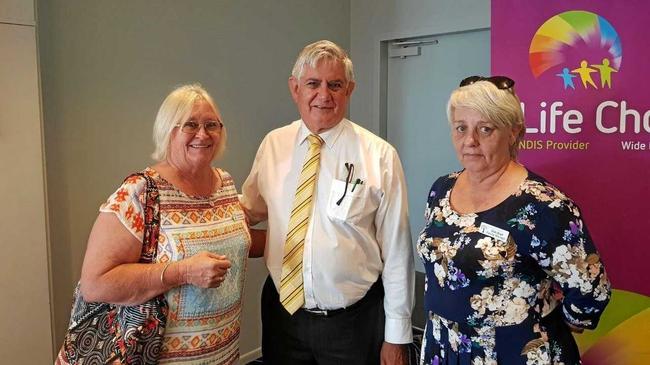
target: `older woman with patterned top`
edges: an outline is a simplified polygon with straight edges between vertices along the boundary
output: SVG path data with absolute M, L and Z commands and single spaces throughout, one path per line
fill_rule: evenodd
M 151 264 L 138 263 L 143 240 L 144 198 L 146 181 L 144 177 L 133 176 L 125 181 L 100 209 L 100 213 L 90 235 L 81 275 L 81 292 L 85 300 L 135 306 L 163 293 L 169 306 L 165 333 L 158 361 L 162 364 L 235 364 L 239 356 L 238 338 L 240 330 L 241 298 L 251 237 L 232 177 L 226 171 L 211 166 L 214 159 L 223 153 L 226 141 L 226 131 L 219 110 L 210 95 L 199 85 L 187 85 L 178 88 L 169 94 L 160 107 L 154 125 L 155 150 L 153 157 L 157 163 L 142 170 L 156 183 L 159 194 L 160 230 L 155 261 Z
M 426 268 L 425 305 L 427 320 L 421 355 L 421 364 L 578 364 L 581 358 L 571 332 L 595 328 L 610 296 L 610 286 L 602 263 L 577 205 L 557 188 L 517 162 L 517 147 L 525 132 L 524 119 L 519 100 L 514 91 L 514 81 L 504 76 L 488 77 L 473 76 L 466 79 L 452 92 L 447 109 L 453 145 L 463 169 L 437 179 L 431 188 L 425 213 L 425 226 L 419 238 L 418 251 Z

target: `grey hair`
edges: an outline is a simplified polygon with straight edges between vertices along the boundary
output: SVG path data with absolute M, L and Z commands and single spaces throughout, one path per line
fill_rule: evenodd
M 447 105 L 447 116 L 449 123 L 452 123 L 453 114 L 456 109 L 462 107 L 475 111 L 499 128 L 504 128 L 511 129 L 519 126 L 520 129 L 515 139 L 515 143 L 510 146 L 510 155 L 512 160 L 517 160 L 518 147 L 525 134 L 525 122 L 520 100 L 514 91 L 514 87 L 507 89 L 499 89 L 495 85 L 488 81 L 479 81 L 469 85 L 457 88 L 452 92 Z
M 178 86 L 168 95 L 162 103 L 155 119 L 153 130 L 153 139 L 155 147 L 154 151 L 151 156 L 155 161 L 162 161 L 167 159 L 171 133 L 176 125 L 185 121 L 190 117 L 195 103 L 201 100 L 206 101 L 216 113 L 218 109 L 213 99 L 203 87 L 198 83 Z M 222 156 L 226 146 L 227 136 L 227 132 L 224 124 L 215 155 L 215 159 Z
M 336 60 L 343 63 L 345 71 L 346 82 L 354 81 L 353 64 L 346 51 L 335 43 L 328 40 L 321 40 L 305 46 L 299 54 L 292 70 L 292 76 L 299 80 L 302 76 L 306 65 L 314 68 L 317 66 L 318 62 L 324 59 L 329 60 Z

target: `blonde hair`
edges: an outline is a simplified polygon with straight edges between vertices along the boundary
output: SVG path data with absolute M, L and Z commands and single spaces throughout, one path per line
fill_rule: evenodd
M 525 122 L 520 100 L 516 94 L 513 87 L 506 89 L 499 89 L 494 84 L 489 81 L 478 81 L 469 85 L 460 87 L 453 91 L 447 104 L 447 116 L 449 123 L 452 123 L 453 114 L 456 108 L 464 107 L 476 111 L 489 121 L 493 123 L 499 128 L 511 129 L 519 127 L 519 131 L 515 139 L 515 143 L 510 146 L 510 155 L 513 160 L 517 159 L 518 147 L 525 134 Z
M 218 110 L 214 100 L 200 84 L 194 84 L 182 85 L 173 90 L 165 99 L 162 103 L 155 119 L 153 130 L 153 139 L 155 147 L 154 151 L 151 156 L 155 161 L 162 161 L 167 159 L 171 133 L 177 124 L 182 123 L 190 117 L 195 103 L 202 100 L 208 103 L 215 112 Z M 227 138 L 227 133 L 225 124 L 221 130 L 221 134 L 214 158 L 220 158 L 225 150 Z
M 333 60 L 342 62 L 345 70 L 346 82 L 354 81 L 353 64 L 346 51 L 335 43 L 328 40 L 321 40 L 305 46 L 299 54 L 292 70 L 292 76 L 299 80 L 302 77 L 306 64 L 313 68 L 317 66 L 318 62 L 324 59 L 329 61 Z

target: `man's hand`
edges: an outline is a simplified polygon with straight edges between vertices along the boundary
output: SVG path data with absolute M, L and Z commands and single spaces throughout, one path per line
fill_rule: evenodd
M 583 333 L 585 329 L 577 327 L 567 322 L 565 322 L 569 328 L 571 332 L 578 333 Z
M 381 365 L 408 365 L 408 355 L 407 344 L 395 344 L 384 342 L 382 346 L 380 355 L 381 361 Z

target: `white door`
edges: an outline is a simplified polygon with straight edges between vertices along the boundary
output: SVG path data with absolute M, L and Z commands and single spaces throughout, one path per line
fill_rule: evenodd
M 450 93 L 464 77 L 472 75 L 490 75 L 490 30 L 479 30 L 459 33 L 389 42 L 388 47 L 386 105 L 386 126 L 387 140 L 398 149 L 405 172 L 408 188 L 411 231 L 415 243 L 424 223 L 423 214 L 429 189 L 436 177 L 460 169 L 450 140 L 446 112 L 446 104 Z M 423 271 L 423 266 L 416 256 L 416 266 L 419 271 Z
M 40 115 L 38 71 L 35 26 L 3 22 L 2 16 L 8 14 L 14 16 L 7 21 L 16 21 L 14 10 L 21 9 L 16 1 L 13 7 L 7 7 L 0 1 L 0 122 L 0 192 L 2 196 L 2 209 L 0 213 L 0 224 L 2 256 L 0 269 L 0 364 L 52 364 L 52 341 L 47 239 L 42 130 Z M 24 1 L 19 5 L 29 7 Z

